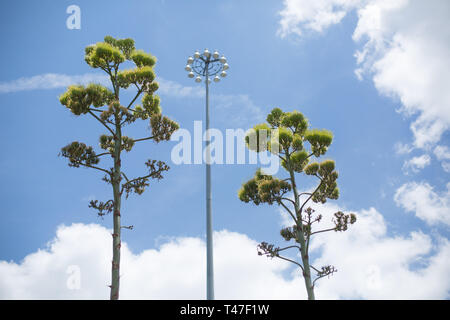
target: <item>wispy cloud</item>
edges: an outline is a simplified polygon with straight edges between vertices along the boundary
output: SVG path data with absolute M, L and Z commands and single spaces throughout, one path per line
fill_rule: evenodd
M 33 90 L 46 90 L 66 87 L 73 84 L 87 84 L 93 82 L 107 85 L 109 80 L 106 75 L 95 73 L 88 73 L 81 75 L 70 75 L 62 74 L 48 73 L 29 77 L 22 77 L 15 80 L 4 82 L 0 82 L 0 93 L 8 93 Z
M 212 93 L 210 96 L 210 101 L 211 107 L 215 109 L 219 122 L 224 122 L 238 126 L 248 126 L 263 121 L 263 111 L 251 98 L 248 94 L 218 94 Z M 202 85 L 194 86 L 186 86 L 174 81 L 158 77 L 157 80 L 160 85 L 158 92 L 159 94 L 178 98 L 184 98 L 205 99 L 205 90 Z
M 71 75 L 50 73 L 28 77 L 23 77 L 15 80 L 4 82 L 0 82 L 0 94 L 5 94 L 15 92 L 35 90 L 48 90 L 52 89 L 65 88 L 73 84 L 78 84 L 85 85 L 89 83 L 100 83 L 106 86 L 110 85 L 110 81 L 107 75 L 96 73 L 88 73 L 81 75 Z M 262 121 L 262 111 L 247 94 L 211 94 L 211 102 L 217 110 L 218 114 L 218 119 L 237 126 L 247 126 Z M 204 99 L 205 95 L 205 90 L 203 86 L 187 86 L 175 81 L 165 79 L 161 77 L 156 77 L 159 84 L 158 94 L 163 96 L 181 98 Z
M 205 91 L 201 86 L 196 87 L 192 86 L 185 86 L 177 82 L 158 77 L 157 80 L 160 86 L 158 92 L 160 94 L 170 96 L 174 96 L 184 98 L 199 98 L 204 97 Z
M 407 144 L 404 144 L 400 142 L 398 142 L 394 145 L 394 149 L 396 153 L 396 154 L 401 155 L 412 153 L 410 152 L 413 151 L 414 148 Z
M 429 165 L 431 163 L 431 159 L 429 155 L 427 154 L 422 154 L 424 155 L 414 157 L 404 162 L 403 168 L 402 168 L 405 173 L 406 174 L 407 174 L 411 171 L 415 173 L 417 173 L 422 169 Z
M 227 123 L 231 123 L 240 127 L 251 126 L 264 121 L 264 111 L 253 101 L 249 95 L 245 94 L 217 94 L 212 96 L 211 102 L 213 103 L 218 115 L 218 119 Z
M 443 168 L 446 172 L 450 173 L 450 149 L 446 146 L 442 146 L 438 145 L 434 150 L 434 153 L 438 160 L 443 162 L 441 164 Z
M 35 90 L 47 90 L 67 87 L 73 84 L 78 84 L 85 85 L 89 83 L 100 83 L 107 86 L 110 85 L 110 81 L 107 75 L 99 73 L 87 73 L 80 75 L 72 75 L 52 73 L 47 73 L 28 77 L 22 77 L 15 80 L 0 82 L 0 93 L 6 93 Z M 166 95 L 181 97 L 200 97 L 204 96 L 204 89 L 200 87 L 196 87 L 184 86 L 176 82 L 168 80 L 158 77 L 157 80 L 159 82 L 160 86 L 158 93 Z

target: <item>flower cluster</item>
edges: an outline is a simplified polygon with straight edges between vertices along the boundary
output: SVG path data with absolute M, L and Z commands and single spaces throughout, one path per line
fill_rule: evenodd
M 80 165 L 89 166 L 94 165 L 99 163 L 99 159 L 96 154 L 93 150 L 93 148 L 77 141 L 75 141 L 62 148 L 60 155 L 69 159 L 69 166 L 74 167 L 79 167 Z
M 255 175 L 255 177 L 244 184 L 239 191 L 238 195 L 240 200 L 246 202 L 252 202 L 257 205 L 261 203 L 266 203 L 271 204 L 276 203 L 280 203 L 282 196 L 291 190 L 291 186 L 288 182 L 281 180 L 277 179 L 270 175 L 265 175 L 259 168 Z
M 107 88 L 101 85 L 97 84 L 89 84 L 88 86 L 78 85 L 73 85 L 69 86 L 67 91 L 59 97 L 60 103 L 68 108 L 73 114 L 78 115 L 84 114 L 88 113 L 91 105 L 95 107 L 101 107 L 110 103 L 115 99 L 114 94 Z

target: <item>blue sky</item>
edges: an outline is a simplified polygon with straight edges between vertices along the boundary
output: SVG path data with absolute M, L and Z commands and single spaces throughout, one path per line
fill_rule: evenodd
M 24 258 L 39 249 L 48 250 L 48 242 L 54 239 L 58 226 L 96 223 L 111 229 L 111 216 L 100 219 L 87 206 L 90 199 L 109 200 L 111 191 L 101 180 L 101 175 L 86 169 L 69 168 L 65 160 L 57 156 L 61 148 L 74 139 L 95 145 L 102 130 L 92 118 L 74 116 L 58 102 L 58 96 L 65 91 L 65 85 L 55 84 L 50 89 L 41 78 L 36 85 L 18 85 L 18 79 L 53 74 L 71 77 L 100 72 L 92 69 L 84 62 L 84 47 L 102 40 L 105 35 L 121 38 L 132 37 L 137 47 L 157 56 L 156 73 L 161 79 L 160 93 L 164 113 L 192 132 L 194 120 L 204 120 L 204 98 L 194 94 L 181 94 L 179 89 L 200 86 L 187 77 L 184 68 L 187 57 L 197 49 L 217 49 L 227 56 L 230 68 L 227 78 L 211 87 L 211 126 L 220 129 L 248 128 L 259 122 L 273 107 L 302 111 L 313 127 L 330 129 L 335 135 L 327 156 L 337 162 L 341 197 L 334 205 L 356 213 L 373 208 L 380 215 L 386 228 L 383 239 L 411 240 L 411 232 L 418 232 L 431 241 L 430 248 L 409 258 L 407 270 L 415 270 L 417 261 L 430 267 L 429 258 L 448 252 L 449 198 L 449 152 L 448 43 L 449 28 L 447 23 L 439 25 L 441 14 L 433 24 L 427 23 L 438 6 L 449 7 L 444 1 L 434 1 L 424 10 L 417 1 L 401 1 L 391 8 L 378 1 L 318 1 L 316 6 L 304 1 L 165 1 L 3 1 L 0 15 L 3 49 L 0 53 L 0 102 L 4 121 L 1 127 L 0 206 L 0 260 L 20 265 Z M 154 182 L 142 196 L 131 195 L 122 208 L 123 224 L 136 226 L 134 231 L 123 230 L 123 240 L 134 255 L 146 250 L 159 250 L 161 244 L 174 238 L 190 237 L 205 239 L 204 165 L 174 165 L 169 156 L 175 142 L 161 143 L 145 142 L 124 158 L 125 166 L 134 173 L 144 172 L 146 158 L 165 160 L 172 168 L 162 181 Z M 257 241 L 281 242 L 279 235 L 281 220 L 278 208 L 264 205 L 258 207 L 240 202 L 236 195 L 241 184 L 253 176 L 257 165 L 213 165 L 212 174 L 214 231 L 228 230 Z M 81 8 L 81 30 L 68 30 L 66 8 L 74 3 Z M 371 30 L 368 20 L 374 6 L 384 28 Z M 435 45 L 435 58 L 421 61 L 421 49 L 428 43 Z M 406 30 L 417 14 L 423 22 L 423 29 L 411 34 Z M 438 298 L 448 298 L 449 276 L 443 273 L 444 280 Z M 442 86 L 440 91 L 425 80 L 434 76 L 434 70 L 444 70 L 437 74 Z M 137 138 L 145 136 L 147 123 L 129 131 Z M 430 31 L 426 28 L 440 28 L 435 36 L 423 40 L 420 36 Z M 312 187 L 311 181 L 299 179 L 299 190 Z M 408 81 L 413 77 L 423 78 L 422 84 Z M 331 18 L 322 20 L 319 13 L 328 13 Z M 364 51 L 365 55 L 359 62 L 356 53 Z M 362 69 L 362 79 L 357 78 L 356 69 Z M 345 292 L 336 297 L 353 298 Z M 316 257 L 320 260 L 324 252 L 316 251 Z M 132 96 L 126 93 L 121 97 L 128 101 Z M 361 292 L 355 297 L 372 297 Z M 436 94 L 442 95 L 434 105 Z M 448 267 L 448 258 L 443 258 L 444 264 Z

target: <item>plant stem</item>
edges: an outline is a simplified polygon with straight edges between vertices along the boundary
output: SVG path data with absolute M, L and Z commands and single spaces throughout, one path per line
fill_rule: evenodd
M 292 187 L 294 194 L 295 204 L 294 204 L 297 217 L 297 241 L 299 242 L 301 250 L 300 249 L 303 266 L 303 275 L 305 283 L 306 291 L 307 289 L 308 300 L 315 300 L 314 290 L 311 279 L 311 272 L 309 262 L 308 249 L 307 251 L 305 240 L 302 224 L 301 213 L 299 210 L 298 192 L 296 187 L 294 171 L 289 167 L 290 178 Z M 286 156 L 289 162 L 289 155 Z
M 120 157 L 121 153 L 121 128 L 119 115 L 119 111 L 116 111 L 115 118 L 115 133 L 114 140 L 115 138 L 114 155 L 114 169 L 112 177 L 112 182 L 114 198 L 113 230 L 113 250 L 112 273 L 110 300 L 119 300 L 120 274 L 120 259 L 121 237 L 121 216 L 120 212 L 121 206 L 121 192 L 120 188 L 121 176 L 121 161 Z M 116 96 L 118 99 L 118 93 L 116 89 Z

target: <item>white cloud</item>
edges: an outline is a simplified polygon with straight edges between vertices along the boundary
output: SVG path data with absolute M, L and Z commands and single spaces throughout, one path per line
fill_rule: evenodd
M 232 124 L 239 127 L 246 127 L 252 125 L 256 122 L 264 120 L 262 109 L 256 105 L 249 95 L 245 94 L 222 94 L 210 93 L 210 107 L 214 113 L 215 121 L 228 125 Z M 185 86 L 177 82 L 160 78 L 158 78 L 160 85 L 158 92 L 159 94 L 181 98 L 197 98 L 202 99 L 202 107 L 204 106 L 205 92 L 204 86 Z
M 357 212 L 358 222 L 343 233 L 330 232 L 316 235 L 311 247 L 315 258 L 313 262 L 317 267 L 326 264 L 333 264 L 339 270 L 329 279 L 322 279 L 317 283 L 316 293 L 317 299 L 423 299 L 447 299 L 450 285 L 447 273 L 450 266 L 450 245 L 447 240 L 441 239 L 434 245 L 430 237 L 420 232 L 412 232 L 406 237 L 388 237 L 386 223 L 381 215 L 374 208 Z M 111 256 L 111 231 L 96 224 L 59 226 L 55 237 L 46 248 L 28 255 L 19 263 L 0 261 L 0 299 L 108 299 Z M 126 243 L 122 244 L 121 299 L 205 299 L 205 244 L 202 238 L 191 237 L 172 238 L 158 248 L 132 253 Z M 276 259 L 267 259 L 256 254 L 257 242 L 242 234 L 224 230 L 214 234 L 215 289 L 216 299 L 306 299 L 304 283 L 298 271 L 291 272 L 289 263 Z M 73 275 L 68 273 L 75 266 L 80 269 L 80 290 L 71 290 L 67 285 Z M 323 227 L 327 227 L 328 218 L 337 210 L 337 206 L 327 204 L 321 212 L 324 216 Z
M 410 182 L 405 184 L 398 188 L 395 194 L 394 199 L 397 205 L 402 207 L 409 212 L 415 212 L 416 216 L 431 225 L 435 225 L 442 223 L 450 225 L 450 183 L 447 184 L 447 191 L 440 193 L 434 191 L 432 186 L 427 183 Z
M 53 89 L 58 88 L 63 88 L 73 84 L 81 84 L 85 85 L 92 82 L 101 83 L 107 85 L 109 80 L 106 75 L 95 73 L 88 73 L 81 75 L 71 75 L 48 73 L 46 74 L 38 75 L 30 77 L 23 77 L 12 81 L 0 83 L 0 93 L 8 93 L 21 91 Z
M 0 83 L 0 93 L 8 93 L 21 91 L 38 90 L 44 90 L 68 87 L 73 84 L 80 84 L 85 85 L 91 83 L 100 83 L 107 86 L 110 86 L 110 80 L 107 75 L 99 73 L 88 73 L 81 75 L 70 75 L 62 74 L 49 73 L 28 77 L 24 77 L 14 80 Z M 200 87 L 196 87 L 184 86 L 176 82 L 157 77 L 160 87 L 158 93 L 165 95 L 180 97 L 204 97 L 204 89 Z
M 331 264 L 337 266 L 338 272 L 329 279 L 323 280 L 318 283 L 317 292 L 322 293 L 321 297 L 331 299 L 341 298 L 350 299 L 360 298 L 365 299 L 441 299 L 448 298 L 450 283 L 449 278 L 445 275 L 450 266 L 450 243 L 445 239 L 440 239 L 437 245 L 433 245 L 431 237 L 420 232 L 413 231 L 406 237 L 397 236 L 393 237 L 388 236 L 385 222 L 381 214 L 372 208 L 357 213 L 358 221 L 343 233 L 330 233 L 318 234 L 316 240 L 311 249 L 316 250 L 321 249 L 321 256 L 314 263 L 321 265 Z M 432 255 L 425 259 L 428 254 Z
M 361 80 L 364 74 L 370 74 L 379 93 L 399 99 L 402 104 L 401 112 L 409 116 L 416 116 L 410 127 L 414 136 L 414 146 L 418 148 L 426 148 L 438 142 L 443 134 L 450 126 L 450 92 L 447 88 L 450 78 L 450 29 L 448 25 L 448 12 L 450 12 L 450 2 L 446 0 L 423 1 L 419 0 L 373 0 L 347 1 L 327 0 L 317 1 L 289 0 L 284 2 L 285 6 L 281 13 L 282 18 L 279 33 L 282 37 L 290 33 L 301 35 L 303 30 L 314 30 L 319 31 L 331 25 L 339 22 L 348 11 L 356 9 L 358 14 L 358 22 L 353 35 L 354 42 L 362 42 L 362 49 L 354 53 L 359 66 L 355 73 Z
M 446 146 L 436 146 L 435 150 L 434 148 L 434 153 L 436 156 L 438 160 L 450 160 L 450 149 Z
M 158 90 L 158 94 L 170 96 L 174 96 L 182 98 L 201 98 L 205 96 L 205 91 L 203 87 L 198 86 L 192 87 L 194 86 L 184 86 L 179 83 L 174 81 L 168 80 L 158 77 L 157 80 L 160 86 Z
M 106 86 L 110 86 L 110 81 L 108 76 L 98 73 L 88 73 L 81 75 L 70 75 L 49 73 L 30 77 L 24 77 L 14 80 L 0 83 L 0 94 L 10 93 L 14 92 L 36 90 L 45 90 L 61 88 L 65 88 L 73 84 L 79 84 L 86 85 L 90 83 L 100 83 Z M 242 126 L 247 127 L 254 124 L 255 121 L 263 121 L 262 111 L 247 94 L 210 94 L 211 107 L 215 109 L 218 121 L 237 126 Z M 205 90 L 203 86 L 186 86 L 174 81 L 165 79 L 158 76 L 156 80 L 159 84 L 159 88 L 156 94 L 178 98 L 184 98 L 205 99 Z
M 406 174 L 410 172 L 411 171 L 415 173 L 416 173 L 430 164 L 431 160 L 430 156 L 427 154 L 422 154 L 424 155 L 414 157 L 410 159 L 405 161 L 402 169 Z
M 245 127 L 246 130 L 250 124 L 252 126 L 256 123 L 264 120 L 262 109 L 253 101 L 249 95 L 245 94 L 222 94 L 210 93 L 209 99 L 210 101 L 210 108 L 214 114 L 214 121 L 222 124 L 231 125 L 231 124 L 237 127 Z M 202 107 L 204 106 L 205 92 L 204 86 L 185 86 L 177 82 L 158 78 L 160 85 L 158 92 L 160 94 L 180 98 L 193 98 L 202 99 Z
M 394 146 L 395 153 L 401 155 L 407 154 L 411 153 L 414 148 L 407 144 L 402 144 L 404 143 L 397 142 Z
M 301 36 L 306 31 L 322 32 L 326 28 L 340 22 L 349 10 L 354 8 L 360 4 L 361 0 L 317 0 L 313 1 L 307 0 L 284 0 L 284 7 L 280 14 L 281 15 L 280 26 L 278 33 L 281 37 L 286 37 L 288 34 L 293 33 Z
M 254 124 L 256 122 L 264 120 L 262 109 L 256 105 L 249 95 L 245 94 L 222 94 L 210 93 L 210 107 L 214 113 L 215 121 L 228 125 L 232 124 L 239 127 L 247 127 Z M 195 86 L 185 86 L 177 82 L 160 78 L 158 79 L 160 86 L 158 93 L 164 95 L 180 98 L 195 98 L 202 99 L 202 107 L 204 106 L 205 90 L 203 85 Z
M 375 209 L 355 211 L 348 210 L 328 201 L 325 205 L 311 203 L 311 207 L 319 214 L 323 215 L 322 221 L 314 226 L 313 231 L 333 228 L 332 218 L 334 213 L 341 210 L 346 213 L 354 212 L 357 216 L 357 222 L 349 227 L 346 232 L 332 232 L 320 233 L 314 236 L 310 248 L 312 257 L 316 257 L 312 264 L 317 268 L 331 264 L 339 271 L 328 279 L 322 279 L 317 282 L 316 297 L 320 299 L 441 299 L 449 297 L 450 281 L 444 274 L 450 266 L 450 242 L 446 239 L 438 237 L 437 244 L 433 244 L 431 237 L 419 231 L 410 232 L 408 236 L 389 236 L 386 222 L 381 214 Z M 291 226 L 292 222 L 284 211 L 280 210 L 283 226 Z M 440 273 L 445 281 L 440 282 L 440 277 L 435 276 Z M 412 288 L 411 283 L 416 284 Z
M 108 299 L 109 292 L 111 256 L 111 231 L 96 224 L 85 225 L 81 224 L 59 227 L 56 236 L 46 249 L 30 254 L 20 263 L 0 261 L 0 299 Z M 205 271 L 206 261 L 204 241 L 199 238 L 174 238 L 157 249 L 144 250 L 138 254 L 132 253 L 126 243 L 122 243 L 121 292 L 121 299 L 205 299 Z M 300 279 L 285 280 L 282 273 L 289 268 L 288 263 L 281 261 L 273 261 L 259 257 L 256 251 L 256 242 L 244 235 L 223 230 L 214 234 L 216 299 L 232 299 L 236 298 L 251 299 L 273 298 L 284 299 L 294 298 L 304 299 Z M 71 290 L 66 286 L 71 275 L 67 273 L 69 266 L 78 266 L 81 274 L 80 290 Z
M 450 162 L 442 162 L 442 168 L 443 168 L 445 172 L 450 173 Z
M 446 85 L 450 80 L 450 62 L 448 58 L 450 54 L 450 30 L 448 26 L 448 13 L 450 9 L 450 3 L 445 0 L 436 0 L 429 2 L 414 0 L 384 1 L 371 1 L 363 8 L 358 11 L 359 20 L 353 36 L 355 41 L 365 41 L 363 49 L 357 52 L 358 62 L 363 70 L 373 75 L 374 84 L 380 93 L 397 98 L 401 101 L 402 105 L 401 111 L 407 115 L 417 115 L 411 125 L 411 129 L 414 135 L 414 145 L 419 148 L 425 148 L 439 141 L 442 133 L 448 129 L 450 124 L 450 92 L 446 89 Z
M 244 129 L 248 129 L 248 127 L 264 121 L 264 113 L 260 107 L 256 105 L 249 95 L 245 94 L 214 94 L 211 98 L 211 103 L 218 120 L 227 124 L 231 123 L 236 126 L 243 127 Z
M 434 153 L 438 160 L 441 161 L 443 162 L 441 163 L 444 170 L 445 171 L 449 173 L 450 173 L 450 149 L 446 146 L 436 146 L 435 150 L 434 148 Z
M 103 227 L 93 224 L 87 225 L 77 224 L 71 226 L 58 228 L 56 236 L 48 245 L 46 249 L 37 251 L 26 256 L 20 265 L 12 262 L 0 261 L 1 274 L 0 279 L 0 299 L 96 299 L 104 299 L 108 297 L 106 288 L 111 261 L 109 251 L 105 249 L 110 247 L 111 233 Z M 87 286 L 86 290 L 68 290 L 67 285 L 68 276 L 67 269 L 72 265 L 78 265 L 81 270 L 81 284 L 82 288 Z

